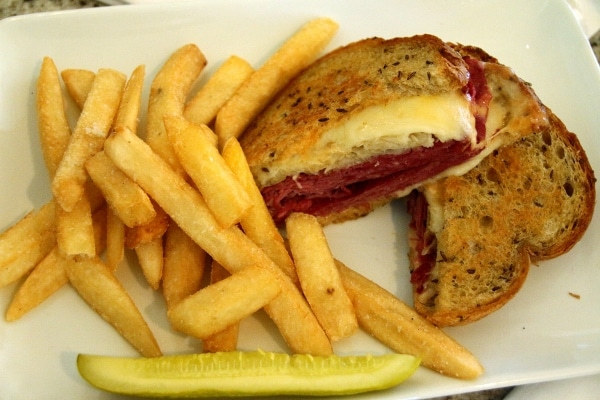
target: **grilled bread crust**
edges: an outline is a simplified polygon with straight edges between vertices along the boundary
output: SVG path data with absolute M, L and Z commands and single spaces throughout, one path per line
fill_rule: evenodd
M 420 182 L 397 193 L 389 193 L 368 203 L 361 203 L 341 211 L 324 216 L 320 216 L 319 220 L 323 225 L 342 222 L 358 218 L 365 215 L 396 198 L 404 197 L 414 189 L 450 176 L 463 174 L 473 167 L 495 149 L 513 142 L 533 131 L 544 129 L 548 126 L 548 115 L 544 106 L 539 100 L 531 86 L 522 80 L 509 68 L 497 62 L 497 60 L 478 48 L 470 46 L 463 48 L 459 45 L 452 45 L 463 54 L 480 58 L 487 63 L 485 71 L 488 84 L 493 95 L 491 106 L 492 111 L 502 109 L 501 121 L 497 126 L 491 122 L 489 130 L 499 129 L 495 137 L 487 144 L 488 148 L 467 163 L 447 170 L 438 175 L 433 176 L 424 182 Z
M 569 132 L 561 121 L 548 110 L 550 122 L 549 128 L 526 136 L 510 145 L 502 147 L 486 158 L 475 168 L 463 176 L 447 178 L 422 188 L 428 200 L 442 206 L 443 226 L 437 233 L 437 257 L 428 293 L 419 295 L 414 291 L 414 304 L 417 311 L 438 326 L 460 325 L 475 321 L 491 313 L 506 304 L 519 290 L 525 281 L 531 262 L 557 257 L 571 249 L 580 239 L 590 224 L 595 204 L 595 177 L 586 155 L 575 134 Z
M 240 138 L 241 143 L 253 174 L 260 188 L 276 183 L 286 178 L 289 171 L 316 174 L 325 167 L 332 168 L 345 158 L 338 154 L 332 154 L 316 164 L 309 151 L 325 131 L 344 125 L 351 115 L 374 105 L 381 105 L 398 98 L 415 95 L 450 93 L 460 90 L 467 84 L 469 77 L 467 65 L 459 53 L 448 44 L 433 35 L 420 35 L 411 37 L 386 40 L 379 38 L 371 38 L 352 43 L 331 52 L 319 59 L 295 78 L 258 117 Z

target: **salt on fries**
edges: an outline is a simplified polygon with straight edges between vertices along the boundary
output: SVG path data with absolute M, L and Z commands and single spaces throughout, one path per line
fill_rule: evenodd
M 279 89 L 318 55 L 338 28 L 330 19 L 315 19 L 304 26 L 256 71 L 240 57 L 230 56 L 194 95 L 191 90 L 207 62 L 197 45 L 183 45 L 168 58 L 150 84 L 146 125 L 137 134 L 145 69 L 140 65 L 129 77 L 108 68 L 93 72 L 76 68 L 60 73 L 69 94 L 82 110 L 72 133 L 66 118 L 59 75 L 52 59 L 44 58 L 38 82 L 37 104 L 41 145 L 55 198 L 37 211 L 33 211 L 0 235 L 0 288 L 25 277 L 5 315 L 9 322 L 20 318 L 69 281 L 83 299 L 144 356 L 160 356 L 160 348 L 144 317 L 113 273 L 124 258 L 125 248 L 133 249 L 150 287 L 162 291 L 171 327 L 201 340 L 205 352 L 236 351 L 240 321 L 262 308 L 273 321 L 292 352 L 317 355 L 333 354 L 332 341 L 351 335 L 359 326 L 394 350 L 422 357 L 423 365 L 447 375 L 468 379 L 478 376 L 483 370 L 473 355 L 442 332 L 421 319 L 412 309 L 372 282 L 334 260 L 321 227 L 313 216 L 294 214 L 286 221 L 289 247 L 273 221 L 254 180 L 237 137 Z M 210 270 L 210 282 L 204 286 L 205 275 Z

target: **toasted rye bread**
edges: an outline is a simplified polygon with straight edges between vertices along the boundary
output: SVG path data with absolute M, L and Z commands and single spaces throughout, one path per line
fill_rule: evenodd
M 510 145 L 502 147 L 486 158 L 475 168 L 463 176 L 450 177 L 426 186 L 422 190 L 429 203 L 428 229 L 435 234 L 437 249 L 435 265 L 424 292 L 420 294 L 414 291 L 414 304 L 417 311 L 439 327 L 464 324 L 478 320 L 506 304 L 521 288 L 527 276 L 530 263 L 559 256 L 573 247 L 583 235 L 590 223 L 595 205 L 595 177 L 585 153 L 575 135 L 569 132 L 561 121 L 549 111 L 550 128 L 529 135 Z M 415 255 L 412 251 L 411 260 L 414 266 Z
M 352 43 L 328 53 L 296 77 L 259 116 L 240 138 L 241 143 L 254 176 L 261 188 L 280 181 L 299 172 L 314 174 L 325 168 L 336 168 L 349 161 L 354 154 L 337 154 L 334 147 L 314 154 L 313 147 L 325 132 L 345 124 L 354 115 L 375 105 L 385 104 L 395 99 L 417 95 L 434 95 L 459 91 L 467 84 L 469 77 L 468 67 L 459 53 L 448 44 L 433 35 L 419 35 L 417 36 L 391 39 L 371 38 Z M 382 149 L 373 149 L 368 152 L 378 153 Z
M 278 223 L 293 210 L 315 214 L 323 224 L 355 219 L 431 180 L 465 173 L 494 149 L 519 138 L 547 123 L 545 111 L 532 89 L 511 70 L 478 48 L 445 42 L 432 35 L 418 35 L 410 37 L 388 39 L 368 38 L 343 46 L 322 57 L 293 79 L 261 113 L 240 138 L 250 168 L 272 214 Z M 438 149 L 448 144 L 463 142 L 450 150 Z M 399 156 L 379 162 L 377 156 Z M 477 131 L 481 126 L 485 122 L 485 133 Z M 396 165 L 396 171 L 381 165 Z M 417 161 L 418 154 L 429 154 Z

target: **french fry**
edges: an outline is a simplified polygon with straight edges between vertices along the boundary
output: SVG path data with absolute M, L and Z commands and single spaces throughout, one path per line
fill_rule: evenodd
M 41 262 L 37 264 L 16 292 L 7 310 L 5 318 L 9 322 L 17 320 L 40 304 L 68 282 L 68 278 L 64 266 L 64 257 L 60 252 L 56 245 Z M 107 228 L 106 215 L 107 215 L 106 208 L 102 208 L 93 215 L 95 244 L 98 253 L 102 252 L 106 244 L 106 232 Z
M 163 120 L 165 115 L 174 115 L 183 116 L 185 101 L 193 84 L 205 66 L 207 60 L 195 44 L 188 44 L 175 51 L 162 67 L 153 80 L 151 85 L 148 103 L 146 133 L 146 141 L 154 151 L 165 160 L 179 173 L 183 173 L 181 166 L 173 150 L 166 133 Z
M 279 277 L 282 293 L 265 306 L 265 310 L 277 326 L 280 332 L 293 352 L 302 354 L 325 355 L 332 353 L 331 344 L 299 290 L 292 282 L 271 260 L 268 256 L 235 226 L 223 229 L 209 210 L 201 195 L 194 189 L 142 140 L 126 130 L 122 130 L 108 138 L 105 144 L 105 152 L 119 168 L 138 183 L 196 243 L 232 274 L 252 265 L 264 266 Z
M 223 106 L 216 115 L 215 130 L 219 138 L 220 146 L 223 146 L 227 139 L 231 137 L 238 137 L 247 126 L 266 105 L 278 91 L 282 89 L 289 81 L 312 62 L 325 47 L 337 31 L 338 24 L 327 18 L 320 18 L 310 21 L 291 37 L 259 68 L 247 79 Z
M 153 357 L 163 355 L 154 336 L 136 305 L 126 291 L 113 274 L 98 257 L 75 256 L 66 258 L 65 267 L 69 281 L 84 300 L 104 319 L 109 323 L 135 348 L 144 356 Z
M 249 196 L 252 206 L 242 217 L 240 222 L 245 234 L 261 248 L 290 278 L 295 284 L 299 284 L 296 269 L 283 239 L 269 212 L 248 165 L 246 158 L 240 145 L 236 138 L 229 138 L 225 144 L 222 153 L 223 158 Z
M 235 351 L 237 348 L 240 324 L 241 323 L 237 322 L 232 324 L 220 331 L 206 337 L 202 341 L 203 351 L 214 353 L 220 352 Z M 210 280 L 211 284 L 218 282 L 230 276 L 229 272 L 219 264 L 213 260 L 211 267 L 211 271 Z
M 70 140 L 71 136 L 71 131 L 65 111 L 63 97 L 58 72 L 53 60 L 49 57 L 45 57 L 43 60 L 37 84 L 36 104 L 38 119 L 38 126 L 43 157 L 48 171 L 51 178 L 54 176 Z
M 345 290 L 322 228 L 317 219 L 311 215 L 300 213 L 292 213 L 286 220 L 286 228 L 290 247 L 302 289 L 313 311 L 332 342 L 354 334 L 358 328 L 358 324 L 353 305 Z
M 70 255 L 75 255 L 79 254 L 91 256 L 96 254 L 92 217 L 92 209 L 89 201 L 84 191 L 84 193 L 75 204 L 70 211 L 63 210 L 60 206 L 56 208 L 56 237 L 58 248 L 63 254 Z
M 221 331 L 232 324 L 236 323 L 260 309 L 273 299 L 282 291 L 277 277 L 267 269 L 257 266 L 249 266 L 220 281 L 208 286 L 183 300 L 168 310 L 168 317 L 174 329 L 197 338 L 202 339 Z
M 68 92 L 71 97 L 80 109 L 83 109 L 85 101 L 93 84 L 96 74 L 92 71 L 81 69 L 66 69 L 61 72 L 61 76 L 64 82 Z
M 354 305 L 359 323 L 362 329 L 395 351 L 401 353 L 409 354 L 421 357 L 422 365 L 442 374 L 462 379 L 474 379 L 483 373 L 483 368 L 474 355 L 438 328 L 426 320 L 391 293 L 349 268 L 339 261 L 336 261 L 345 287 Z
M 254 70 L 247 61 L 237 56 L 233 55 L 228 58 L 211 76 L 209 79 L 192 98 L 186 105 L 184 111 L 184 117 L 195 124 L 208 124 L 213 121 L 218 111 L 223 105 Z
M 52 191 L 57 201 L 64 210 L 71 211 L 83 195 L 87 175 L 84 169 L 84 164 L 86 160 L 100 150 L 109 131 L 121 99 L 121 95 L 125 81 L 125 77 L 122 73 L 108 69 L 100 69 L 97 74 L 68 146 L 52 181 Z
M 134 182 L 126 175 L 116 167 L 112 161 L 105 155 L 102 150 L 88 159 L 85 163 L 85 168 L 93 182 L 99 188 L 110 207 L 128 227 L 132 228 L 136 226 L 144 225 L 149 223 L 156 217 L 157 213 L 148 195 Z
M 127 228 L 125 232 L 125 247 L 131 249 L 136 249 L 139 245 L 153 241 L 156 239 L 161 237 L 167 231 L 169 224 L 169 217 L 160 207 L 153 202 L 153 206 L 156 213 L 155 217 L 147 223 L 142 225 L 138 225 L 131 228 Z
M 180 301 L 196 292 L 200 289 L 206 268 L 207 258 L 205 251 L 201 248 L 176 224 L 171 222 L 165 236 L 163 273 L 162 282 L 163 294 L 168 308 L 172 307 Z
M 125 229 L 125 225 L 119 217 L 109 208 L 107 209 L 106 228 L 107 232 L 106 237 L 106 264 L 109 269 L 114 272 L 124 258 Z
M 140 244 L 134 249 L 136 253 L 141 269 L 146 280 L 152 289 L 156 290 L 160 287 L 160 283 L 162 278 L 164 263 L 164 256 L 163 237 L 158 237 L 154 239 Z
M 141 99 L 145 74 L 145 66 L 141 65 L 135 68 L 125 86 L 120 104 L 113 124 L 113 128 L 116 129 L 123 127 L 129 129 L 133 132 L 137 132 L 139 117 L 139 113 L 141 105 Z
M 37 265 L 52 249 L 56 243 L 56 235 L 55 210 L 57 206 L 53 200 L 39 209 L 28 213 L 25 217 L 5 231 L 0 236 L 0 288 L 8 285 L 21 278 Z
M 165 116 L 164 122 L 170 140 L 181 164 L 202 194 L 208 206 L 222 226 L 227 227 L 238 223 L 251 206 L 249 197 L 223 159 L 214 143 L 215 134 L 205 125 L 195 125 L 182 117 L 172 116 Z

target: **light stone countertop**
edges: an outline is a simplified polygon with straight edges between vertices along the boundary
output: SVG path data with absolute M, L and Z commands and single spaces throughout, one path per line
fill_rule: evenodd
M 0 19 L 18 15 L 31 13 L 72 9 L 88 8 L 105 6 L 102 2 L 91 0 L 0 0 Z M 431 400 L 501 400 L 510 392 L 511 388 L 502 388 L 479 392 L 441 397 Z M 600 32 L 597 32 L 590 40 L 593 49 L 600 63 Z

